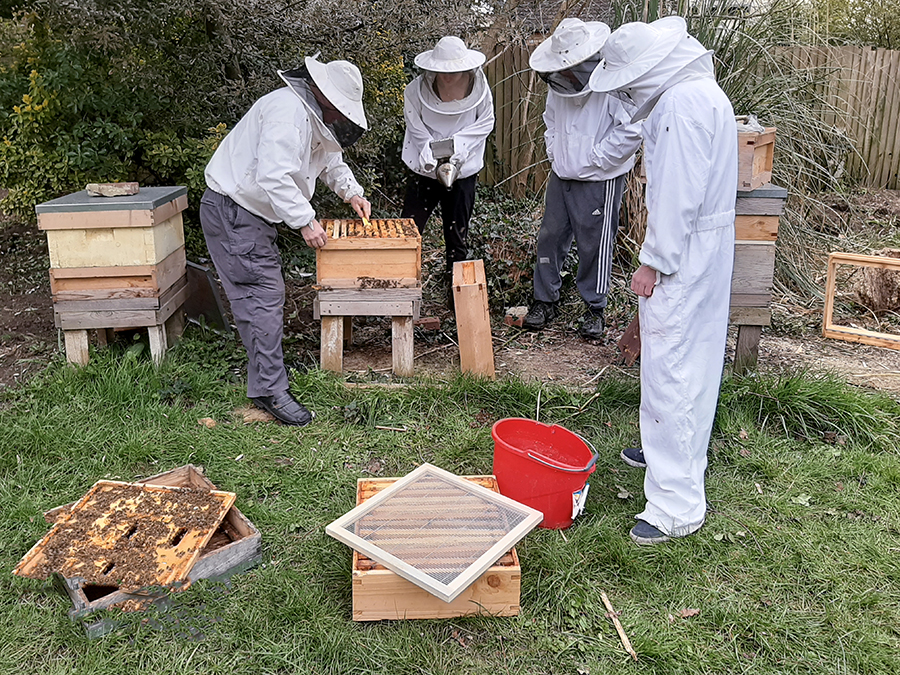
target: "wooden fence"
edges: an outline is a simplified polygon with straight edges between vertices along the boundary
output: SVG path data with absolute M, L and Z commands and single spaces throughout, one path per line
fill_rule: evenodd
M 819 96 L 822 101 L 822 123 L 843 130 L 852 145 L 846 164 L 847 171 L 865 187 L 900 189 L 900 51 L 859 47 L 792 47 L 784 50 L 782 54 L 797 69 L 814 71 L 810 75 L 820 86 Z M 542 112 L 547 89 L 528 66 L 528 57 L 541 37 L 523 43 L 497 46 L 486 67 L 487 76 L 492 86 L 497 122 L 482 179 L 486 184 L 503 186 L 511 195 L 520 197 L 540 191 L 549 173 L 543 142 Z

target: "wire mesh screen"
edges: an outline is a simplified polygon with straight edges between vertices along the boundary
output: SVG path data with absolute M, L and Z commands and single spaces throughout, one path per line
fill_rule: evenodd
M 479 494 L 476 488 L 446 478 L 430 471 L 421 475 L 395 492 L 387 499 L 344 525 L 344 529 L 417 569 L 421 573 L 442 584 L 450 585 L 483 555 L 528 517 L 528 513 L 506 506 Z

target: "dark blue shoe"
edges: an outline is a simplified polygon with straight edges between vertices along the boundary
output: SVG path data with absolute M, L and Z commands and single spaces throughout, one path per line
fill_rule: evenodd
M 620 458 L 628 465 L 635 468 L 646 468 L 646 464 L 642 450 L 639 448 L 627 448 L 620 453 Z
M 642 520 L 638 520 L 635 526 L 631 529 L 630 534 L 633 541 L 640 545 L 652 545 L 664 543 L 670 540 L 670 537 L 662 532 L 657 528 Z

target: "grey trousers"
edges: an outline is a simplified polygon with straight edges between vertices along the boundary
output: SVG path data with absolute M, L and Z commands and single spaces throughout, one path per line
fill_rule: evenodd
M 624 175 L 611 180 L 595 182 L 564 180 L 551 173 L 546 193 L 545 210 L 537 241 L 537 260 L 534 271 L 534 299 L 545 302 L 557 302 L 562 281 L 561 271 L 574 238 L 577 245 L 578 263 L 576 284 L 580 294 L 590 310 L 601 310 L 606 307 L 624 182 Z
M 285 289 L 280 257 L 276 242 L 277 234 L 275 226 L 247 211 L 228 197 L 207 189 L 201 200 L 200 219 L 209 252 L 230 304 L 235 323 L 248 356 L 248 394 L 250 398 L 272 395 L 288 390 L 288 377 L 284 364 L 282 346 Z

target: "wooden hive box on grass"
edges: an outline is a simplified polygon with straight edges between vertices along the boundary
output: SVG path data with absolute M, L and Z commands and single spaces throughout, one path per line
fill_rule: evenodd
M 225 580 L 259 563 L 261 559 L 261 535 L 257 529 L 235 506 L 231 506 L 186 576 L 188 584 L 201 579 Z M 98 637 L 115 628 L 115 623 L 105 619 L 91 622 L 88 618 L 93 612 L 117 607 L 127 611 L 144 610 L 152 604 L 165 604 L 169 593 L 164 589 L 150 589 L 137 593 L 120 591 L 116 586 L 100 586 L 82 583 L 55 575 L 54 579 L 74 604 L 68 615 L 74 620 L 83 620 L 89 636 Z M 215 486 L 198 467 L 189 464 L 135 482 L 142 484 L 169 487 L 184 487 L 215 491 Z M 60 514 L 70 509 L 75 503 L 54 508 L 43 515 L 48 522 L 55 523 Z
M 499 616 L 516 616 L 520 611 L 521 570 L 517 553 L 514 547 L 485 572 L 460 595 L 448 603 L 354 550 L 352 562 L 352 600 L 354 621 L 371 621 L 389 619 L 419 619 L 450 618 L 475 614 Z M 399 479 L 397 478 L 358 479 L 357 506 Z M 495 476 L 471 476 L 466 479 L 499 493 Z
M 753 190 L 771 182 L 773 165 L 776 130 L 776 127 L 768 127 L 762 132 L 738 132 L 738 190 Z
M 317 283 L 323 290 L 352 288 L 371 289 L 416 288 L 421 285 L 421 237 L 412 219 L 372 219 L 366 224 L 361 219 L 321 220 L 328 236 L 327 246 L 316 250 Z

